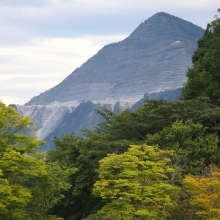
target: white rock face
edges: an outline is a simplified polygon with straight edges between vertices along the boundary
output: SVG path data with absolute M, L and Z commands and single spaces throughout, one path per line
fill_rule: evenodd
M 63 118 L 66 113 L 72 113 L 80 103 L 78 102 L 67 102 L 63 103 L 55 102 L 53 104 L 49 105 L 35 105 L 27 106 L 17 105 L 17 109 L 19 113 L 22 117 L 29 116 L 30 116 L 36 127 L 36 130 L 32 134 L 38 136 L 39 139 L 43 139 L 48 135 L 62 122 Z M 113 109 L 115 105 L 119 100 L 109 100 L 107 101 L 101 101 L 93 102 L 99 109 L 103 107 L 113 110 Z M 120 109 L 123 110 L 127 108 L 130 108 L 137 100 L 130 101 L 122 100 L 120 102 Z
M 17 106 L 18 111 L 21 116 L 30 116 L 32 120 L 37 128 L 33 135 L 35 135 L 39 137 L 39 139 L 44 139 L 48 134 L 54 130 L 63 118 L 66 112 L 72 112 L 75 108 L 75 106 L 67 106 L 69 105 L 63 106 L 53 105 L 41 106 L 43 105 L 24 106 L 18 105 L 20 106 Z

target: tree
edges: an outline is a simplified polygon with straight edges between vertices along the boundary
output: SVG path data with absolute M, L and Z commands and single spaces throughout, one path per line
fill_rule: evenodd
M 98 125 L 94 132 L 90 132 L 87 137 L 90 138 L 96 137 L 94 139 L 98 140 L 103 139 L 103 142 L 112 142 L 120 140 L 129 140 L 131 145 L 131 141 L 145 141 L 147 134 L 153 134 L 158 132 L 165 127 L 169 126 L 177 120 L 181 120 L 185 121 L 188 119 L 192 119 L 194 123 L 199 123 L 203 125 L 208 128 L 211 132 L 219 132 L 220 137 L 220 117 L 219 113 L 220 109 L 218 106 L 214 105 L 210 102 L 208 98 L 203 97 L 195 100 L 180 100 L 176 102 L 172 102 L 161 100 L 147 100 L 144 105 L 139 107 L 133 112 L 128 109 L 122 112 L 118 115 L 113 113 L 107 109 L 100 110 L 98 111 L 104 118 L 106 120 Z
M 35 178 L 31 182 L 32 185 L 31 188 L 32 199 L 28 205 L 28 212 L 31 220 L 32 219 L 44 219 L 46 220 L 47 218 L 51 220 L 54 219 L 64 219 L 62 218 L 58 218 L 55 216 L 48 215 L 48 211 L 52 208 L 63 198 L 64 198 L 64 192 L 70 188 L 71 186 L 69 179 L 70 175 L 71 175 L 76 172 L 76 168 L 69 168 L 63 169 L 55 162 L 51 163 L 47 162 L 46 165 L 46 174 L 44 175 L 39 176 Z
M 82 219 L 92 213 L 96 212 L 103 204 L 100 198 L 95 198 L 92 194 L 92 188 L 94 183 L 97 178 L 95 171 L 98 167 L 98 160 L 104 157 L 103 154 L 105 155 L 104 151 L 99 151 L 90 140 L 84 140 L 83 138 L 76 136 L 72 133 L 73 134 L 65 134 L 62 139 L 54 138 L 55 146 L 55 150 L 48 152 L 47 162 L 52 163 L 56 162 L 59 166 L 69 168 L 71 169 L 75 167 L 78 168 L 76 172 L 70 176 L 69 180 L 71 184 L 71 188 L 63 194 L 66 196 L 58 202 L 50 211 L 50 213 L 55 214 L 62 217 L 66 219 Z
M 118 115 L 104 109 L 101 113 L 106 121 L 99 124 L 94 131 L 86 131 L 86 138 L 84 139 L 73 134 L 64 135 L 62 139 L 55 138 L 55 150 L 48 152 L 47 160 L 50 162 L 56 162 L 61 166 L 65 166 L 71 168 L 75 167 L 78 169 L 76 173 L 72 175 L 70 179 L 72 185 L 70 189 L 65 192 L 65 197 L 56 204 L 50 212 L 66 219 L 70 219 L 79 220 L 84 218 L 90 214 L 96 213 L 103 205 L 102 201 L 99 197 L 95 198 L 92 192 L 93 185 L 99 177 L 95 171 L 99 166 L 98 161 L 107 155 L 112 153 L 119 154 L 123 154 L 129 147 L 129 145 L 138 145 L 143 144 L 146 140 L 146 135 L 158 133 L 165 127 L 169 127 L 177 120 L 185 121 L 191 117 L 194 124 L 199 123 L 208 128 L 200 133 L 206 135 L 216 132 L 220 135 L 220 108 L 202 99 L 196 100 L 186 100 L 174 102 L 148 100 L 144 105 L 140 107 L 134 112 L 127 110 Z M 196 165 L 192 163 L 195 172 L 199 171 L 201 158 L 197 157 L 199 160 Z M 212 146 L 217 146 L 217 137 L 214 135 Z M 162 143 L 161 147 L 165 146 L 166 140 L 161 140 L 157 143 Z M 219 153 L 214 152 L 212 158 L 217 158 Z M 176 175 L 174 179 L 182 179 L 182 177 Z M 206 154 L 206 148 L 204 148 L 203 153 Z M 157 144 L 156 139 L 152 144 Z M 192 132 L 188 132 L 189 138 Z M 195 145 L 192 138 L 192 146 Z M 174 143 L 172 139 L 170 143 Z M 175 168 L 175 176 L 177 170 Z
M 43 219 L 62 219 L 55 216 L 48 216 L 46 212 L 52 206 L 59 200 L 63 190 L 64 190 L 68 187 L 66 183 L 70 170 L 64 170 L 54 164 L 46 164 L 44 159 L 45 155 L 38 152 L 39 145 L 44 144 L 44 141 L 37 140 L 37 137 L 24 134 L 35 128 L 29 117 L 21 117 L 15 109 L 9 106 L 6 107 L 1 101 L 0 103 L 0 219 L 7 220 L 11 219 L 15 220 L 36 219 L 36 220 Z M 56 171 L 55 173 L 51 171 L 54 166 Z M 40 202 L 37 205 L 36 202 Z M 44 209 L 42 211 L 42 205 Z
M 173 153 L 171 151 L 161 150 L 156 146 L 138 145 L 133 145 L 124 153 L 119 155 L 115 154 L 109 154 L 100 161 L 100 166 L 97 171 L 99 175 L 99 178 L 94 185 L 93 191 L 96 196 L 100 196 L 107 204 L 98 212 L 105 215 L 111 219 L 152 219 L 157 217 L 163 219 L 163 217 L 169 215 L 169 208 L 175 206 L 175 200 L 177 195 L 178 189 L 170 184 L 167 177 L 168 173 L 173 172 L 173 169 L 169 167 L 170 159 L 167 158 Z
M 208 24 L 203 37 L 198 40 L 198 49 L 194 53 L 193 58 L 192 56 L 193 67 L 188 70 L 187 74 L 188 80 L 184 86 L 182 92 L 181 99 L 195 99 L 201 96 L 208 97 L 213 104 L 220 105 L 220 64 L 219 60 L 220 56 L 220 19 L 216 16 L 214 21 Z
M 207 128 L 204 128 L 201 124 L 197 123 L 193 123 L 192 118 L 184 122 L 182 121 L 177 121 L 170 126 L 164 128 L 159 132 L 153 135 L 147 135 L 146 144 L 153 144 L 157 143 L 161 148 L 165 149 L 174 150 L 174 155 L 172 158 L 172 164 L 174 171 L 170 177 L 172 183 L 176 185 L 182 186 L 182 181 L 185 176 L 190 174 L 193 175 L 203 174 L 204 172 L 205 164 L 209 164 L 211 162 L 215 162 L 219 163 L 219 157 L 220 159 L 219 151 L 218 142 L 218 137 L 215 133 L 211 134 L 207 132 Z M 175 211 L 172 215 L 172 219 L 178 220 L 176 219 L 186 220 L 191 219 L 191 208 L 189 203 L 187 194 L 183 188 L 181 188 L 180 196 L 178 201 L 178 205 Z
M 42 175 L 46 173 L 45 170 L 44 155 L 37 152 L 39 145 L 44 143 L 33 136 L 27 136 L 22 133 L 23 132 L 34 129 L 33 123 L 31 122 L 29 117 L 20 117 L 16 110 L 11 107 L 7 107 L 0 101 L 0 172 L 1 170 L 0 182 L 5 185 L 0 191 L 0 198 L 4 198 L 0 202 L 1 211 L 0 216 L 1 219 L 24 219 L 27 214 L 26 211 L 26 206 L 30 201 L 32 197 L 31 192 L 26 185 L 26 180 L 30 177 L 34 177 Z
M 184 183 L 186 190 L 188 193 L 190 197 L 191 211 L 191 219 L 195 219 L 194 214 L 202 219 L 212 220 L 216 220 L 220 219 L 220 172 L 218 168 L 212 164 L 210 166 L 206 168 L 206 175 L 202 176 L 188 176 L 184 179 Z
M 173 183 L 181 181 L 182 177 L 189 174 L 199 174 L 199 172 L 202 172 L 201 167 L 201 163 L 209 164 L 211 162 L 218 162 L 220 157 L 219 152 L 218 142 L 218 137 L 215 133 L 211 134 L 207 133 L 207 128 L 204 128 L 201 124 L 197 123 L 193 123 L 192 119 L 189 119 L 184 122 L 182 121 L 177 121 L 170 126 L 164 128 L 159 132 L 155 134 L 151 135 L 147 135 L 146 144 L 157 144 L 163 149 L 168 149 L 174 151 L 174 155 L 172 161 L 174 167 L 174 171 L 172 178 Z

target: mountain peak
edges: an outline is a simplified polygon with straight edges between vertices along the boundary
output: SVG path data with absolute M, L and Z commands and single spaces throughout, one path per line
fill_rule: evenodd
M 159 12 L 140 24 L 127 38 L 120 42 L 107 45 L 80 67 L 78 68 L 57 86 L 30 100 L 26 105 L 44 105 L 54 103 L 88 100 L 95 101 L 111 101 L 126 100 L 131 101 L 140 99 L 146 93 L 150 93 L 179 88 L 186 80 L 185 74 L 188 68 L 192 65 L 191 61 L 191 57 L 194 51 L 197 47 L 197 42 L 198 38 L 202 37 L 204 30 L 201 28 L 189 22 L 164 12 Z
M 145 37 L 150 32 L 152 36 L 157 34 L 158 32 L 159 34 L 158 39 L 162 37 L 167 39 L 168 40 L 171 36 L 171 41 L 173 37 L 175 38 L 178 34 L 179 40 L 184 40 L 186 36 L 186 35 L 190 36 L 193 38 L 200 38 L 201 34 L 202 28 L 199 27 L 190 22 L 177 17 L 164 12 L 159 12 L 150 17 L 139 25 L 131 34 L 129 37 L 141 38 L 140 37 L 140 36 Z

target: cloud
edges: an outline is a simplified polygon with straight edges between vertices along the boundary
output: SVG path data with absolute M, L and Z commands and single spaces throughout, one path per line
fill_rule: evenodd
M 37 77 L 28 76 L 24 75 L 25 76 L 12 76 L 11 78 L 5 79 L 4 78 L 4 81 L 2 76 L 0 77 L 1 83 L 0 96 L 0 100 L 7 105 L 15 103 L 16 104 L 23 104 L 30 100 L 33 96 L 36 96 L 43 92 L 49 88 L 55 86 L 58 82 L 62 80 L 60 76 L 58 75 L 53 76 L 53 77 L 49 76 L 45 77 L 40 76 L 40 77 L 35 76 Z
M 70 71 L 79 66 L 92 56 L 105 45 L 110 43 L 125 39 L 126 35 L 117 35 L 115 36 L 88 36 L 81 38 L 66 39 L 64 38 L 39 38 L 33 39 L 31 43 L 26 45 L 27 46 L 21 45 L 13 46 L 5 48 L 0 46 L 1 55 L 0 53 L 1 70 L 4 75 L 9 75 L 22 74 L 26 73 L 28 75 L 44 75 L 46 70 L 48 74 L 63 71 L 63 72 Z
M 68 76 L 75 69 L 80 66 L 101 49 L 104 45 L 124 39 L 127 36 L 121 35 L 117 36 L 88 36 L 83 38 L 67 39 L 63 38 L 53 39 L 34 39 L 31 44 L 24 46 L 13 46 L 6 48 L 0 47 L 1 54 L 0 57 L 1 68 L 0 83 L 0 98 L 5 104 L 10 104 L 12 99 L 16 101 L 16 103 L 23 104 L 28 101 L 33 97 L 53 87 L 58 84 Z
M 51 3 L 53 3 L 49 0 L 21 0 L 1 0 L 0 2 L 0 6 L 3 7 L 40 7 L 45 6 Z
M 142 22 L 155 13 L 163 11 L 175 15 L 205 28 L 208 21 L 211 21 L 217 11 L 219 4 L 217 0 L 174 1 L 174 0 L 167 1 L 161 0 L 154 1 L 148 0 L 138 0 L 134 1 L 128 0 L 69 0 L 62 1 L 56 0 L 51 1 L 47 0 L 40 1 L 26 0 L 17 1 L 17 0 L 10 1 L 2 0 L 2 10 L 0 10 L 0 30 L 3 35 L 0 39 L 1 44 L 13 42 L 12 44 L 25 42 L 33 38 L 70 38 L 81 37 L 89 34 L 92 35 L 109 35 L 128 34 L 132 31 Z

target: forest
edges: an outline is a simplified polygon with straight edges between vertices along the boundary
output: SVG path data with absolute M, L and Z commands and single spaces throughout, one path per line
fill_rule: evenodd
M 44 153 L 37 150 L 45 143 L 34 136 L 30 136 L 29 132 L 35 128 L 29 117 L 21 117 L 15 109 L 0 102 L 0 220 L 117 220 L 121 219 L 162 220 L 216 220 L 220 219 L 220 76 L 220 18 L 216 17 L 213 21 L 208 24 L 203 36 L 198 42 L 198 47 L 192 58 L 193 65 L 186 73 L 188 80 L 182 88 L 182 92 L 177 101 L 147 100 L 143 105 L 132 111 L 128 109 L 117 114 L 106 109 L 96 111 L 106 120 L 97 125 L 94 131 L 84 130 L 85 138 L 70 134 L 64 134 L 62 138 L 54 138 L 55 149 Z

